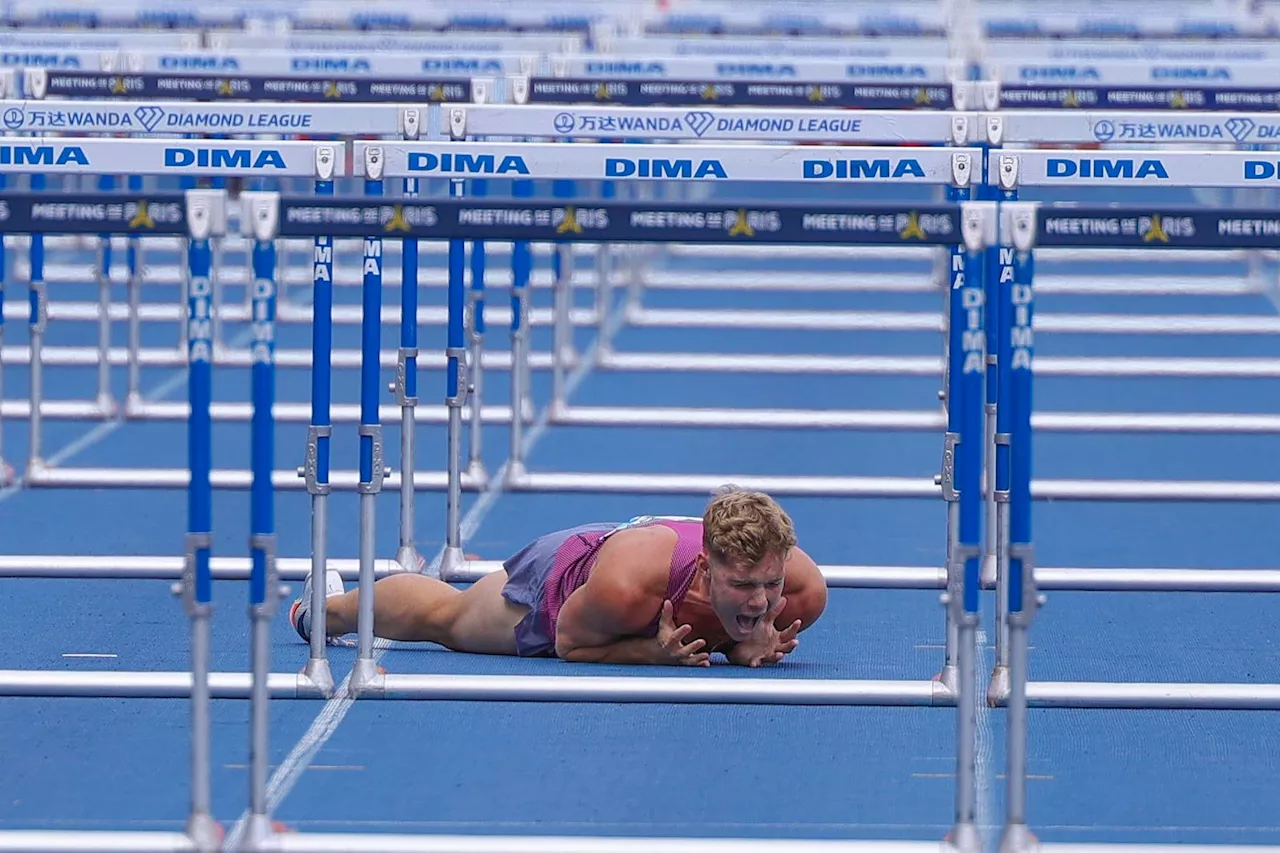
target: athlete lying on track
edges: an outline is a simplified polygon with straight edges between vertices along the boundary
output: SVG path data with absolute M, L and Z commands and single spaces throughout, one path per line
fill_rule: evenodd
M 768 495 L 730 489 L 711 499 L 702 518 L 641 517 L 624 524 L 587 524 L 540 537 L 504 562 L 504 567 L 463 590 L 412 571 L 385 577 L 375 583 L 374 634 L 387 640 L 433 642 L 458 652 L 553 657 L 576 662 L 709 666 L 711 653 L 722 652 L 731 663 L 750 667 L 777 663 L 798 646 L 798 634 L 814 624 L 826 607 L 826 582 L 812 559 L 797 547 L 791 519 Z M 344 592 L 336 570 L 327 575 L 326 633 L 331 638 L 357 632 L 357 591 Z M 309 639 L 310 580 L 290 612 L 290 620 L 301 637 Z

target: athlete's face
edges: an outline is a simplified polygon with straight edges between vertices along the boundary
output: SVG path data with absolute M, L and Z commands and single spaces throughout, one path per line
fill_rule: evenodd
M 768 612 L 777 602 L 783 592 L 785 559 L 782 555 L 771 554 L 755 565 L 735 565 L 712 563 L 705 554 L 699 558 L 708 578 L 708 592 L 710 603 L 730 638 L 737 642 L 750 636 Z

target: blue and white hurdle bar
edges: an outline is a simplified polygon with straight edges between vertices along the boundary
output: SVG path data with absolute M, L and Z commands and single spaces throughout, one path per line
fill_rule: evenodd
M 254 240 L 254 311 L 250 600 L 253 625 L 249 698 L 251 702 L 251 819 L 246 849 L 269 849 L 270 826 L 265 810 L 267 701 L 279 695 L 315 696 L 321 693 L 305 674 L 273 680 L 266 632 L 281 594 L 275 567 L 271 444 L 274 394 L 274 239 L 282 234 L 366 233 L 371 222 L 383 233 L 419 233 L 427 237 L 489 236 L 490 229 L 472 224 L 461 201 L 385 204 L 369 199 L 350 201 L 323 195 L 285 201 L 276 193 L 244 193 L 241 226 Z M 569 679 L 412 676 L 388 674 L 372 666 L 372 608 L 362 606 L 351 695 L 384 698 L 639 702 L 940 705 L 957 707 L 962 781 L 957 790 L 956 840 L 976 838 L 973 773 L 976 701 L 973 660 L 975 611 L 961 622 L 959 697 L 936 681 L 912 682 L 772 680 L 768 686 L 713 681 L 681 686 L 659 678 Z M 190 191 L 186 197 L 191 281 L 188 329 L 190 370 L 190 528 L 181 590 L 192 620 L 193 673 L 150 679 L 139 673 L 93 674 L 99 686 L 68 691 L 61 674 L 35 673 L 20 677 L 28 685 L 9 695 L 191 695 L 193 721 L 193 805 L 190 829 L 178 849 L 214 846 L 208 809 L 208 705 L 211 695 L 243 695 L 244 679 L 237 674 L 208 674 L 208 619 L 213 596 L 210 550 L 212 340 L 209 307 L 210 237 L 220 229 L 219 191 Z M 90 169 L 103 162 L 122 175 L 165 173 L 166 152 L 237 148 L 251 152 L 246 164 L 276 160 L 285 174 L 325 174 L 318 161 L 338 162 L 333 147 L 322 143 L 188 142 L 96 139 L 57 143 L 63 168 Z M 877 148 L 831 149 L 820 159 L 808 148 L 746 147 L 716 150 L 719 167 L 741 180 L 802 180 L 806 162 L 837 164 L 841 157 L 881 155 Z M 500 230 L 551 238 L 568 233 L 610 238 L 607 209 L 575 206 L 543 207 L 530 218 L 499 216 Z M 529 145 L 510 157 L 544 157 L 529 172 L 579 171 L 584 154 L 601 174 L 603 157 L 659 156 L 657 148 L 628 146 L 537 146 Z M 359 174 L 370 180 L 409 174 L 408 164 L 428 155 L 446 161 L 457 154 L 448 143 L 412 150 L 404 143 L 394 147 L 371 143 L 354 145 Z M 448 393 L 451 404 L 463 396 L 462 299 L 461 264 L 451 277 Z M 114 849 L 138 841 L 137 835 L 80 837 L 25 833 L 0 835 L 0 843 L 27 844 L 44 837 L 61 849 Z M 980 291 L 979 265 L 993 209 L 987 204 L 966 209 L 968 245 L 963 256 Z M 966 181 L 973 152 L 921 150 L 929 160 L 928 180 L 948 182 L 957 171 Z M 952 609 L 977 608 L 977 561 L 951 564 Z M 376 422 L 361 425 L 361 492 L 372 495 L 377 485 Z M 11 197 L 9 230 L 40 233 L 38 204 Z M 372 602 L 373 564 L 364 534 L 373 524 L 362 505 L 360 587 L 365 601 Z M 262 166 L 206 166 L 219 158 L 196 156 L 196 174 L 256 174 Z M 980 464 L 965 465 L 966 513 L 977 511 Z M 712 237 L 728 239 L 735 230 L 774 230 L 779 224 L 745 216 Z M 386 850 L 386 840 L 344 837 L 334 842 L 346 850 Z M 480 210 L 528 211 L 531 201 L 476 203 Z M 376 386 L 362 381 L 362 409 L 376 420 Z M 378 323 L 377 278 L 371 281 L 365 315 Z M 292 836 L 277 845 L 308 845 L 307 836 Z M 849 236 L 829 233 L 816 238 L 844 242 Z M 428 838 L 425 849 L 452 849 Z M 171 846 L 175 837 L 165 834 L 155 843 Z M 966 521 L 961 532 L 978 530 Z M 0 685 L 14 682 L 0 673 Z M 964 446 L 978 452 L 979 441 Z
M 1255 589 L 1270 583 L 1266 572 L 1247 572 L 1240 576 L 1218 572 L 1208 575 L 1194 570 L 1134 569 L 1105 570 L 1045 569 L 1046 581 L 1052 588 L 1097 589 L 1168 589 L 1172 588 L 1203 589 L 1205 585 Z M 31 559 L 11 558 L 5 570 L 16 573 L 31 572 L 67 576 L 154 576 L 167 571 L 176 574 L 182 565 L 176 560 L 158 560 L 144 557 L 94 560 L 72 557 L 44 557 Z M 556 115 L 550 107 L 500 107 L 449 107 L 449 122 L 453 136 L 471 135 L 467 131 L 507 130 L 534 137 L 551 134 Z M 954 134 L 953 142 L 967 138 L 963 125 L 976 116 L 930 113 L 867 113 L 859 127 L 861 139 L 933 138 L 948 131 Z M 227 115 L 268 108 L 277 112 L 325 118 L 315 123 L 318 128 L 338 126 L 357 114 L 366 121 L 378 115 L 388 131 L 406 124 L 408 118 L 387 107 L 380 111 L 373 106 L 331 105 L 327 108 L 280 105 L 255 106 L 222 104 L 211 107 L 178 104 L 172 107 L 178 115 Z M 945 573 L 930 567 L 878 567 L 828 566 L 828 578 L 833 585 L 858 586 L 928 587 L 945 585 Z M 1207 418 L 1177 416 L 1167 424 L 1159 423 L 1159 417 L 1143 416 L 1130 425 L 1112 423 L 1100 425 L 1107 429 L 1268 430 L 1266 423 L 1238 423 L 1230 415 Z M 942 424 L 940 418 L 911 418 L 912 413 L 881 413 L 837 412 L 842 416 L 863 416 L 861 423 L 844 417 L 839 426 L 929 428 L 930 423 Z M 638 123 L 650 123 L 654 127 L 679 127 L 679 110 L 598 110 L 599 118 L 620 118 L 628 115 Z M 1157 484 L 1155 496 L 1164 499 L 1184 499 L 1204 496 L 1221 497 L 1230 490 L 1231 484 L 1208 484 L 1212 494 L 1202 494 L 1205 484 Z M 984 586 L 990 587 L 1000 582 L 994 567 L 995 520 L 994 495 L 988 488 L 988 531 L 985 537 Z M 553 405 L 553 419 L 562 422 L 618 423 L 616 416 L 589 410 L 570 411 Z M 1034 138 L 1035 116 L 1017 112 L 1010 117 L 1010 135 L 1015 143 L 1023 138 Z M 1048 114 L 1067 122 L 1067 130 L 1050 138 L 1070 139 L 1073 128 L 1077 138 L 1086 131 L 1093 118 L 1088 114 L 1074 115 Z M 660 410 L 653 413 L 636 413 L 641 423 L 694 423 L 684 412 Z M 1096 496 L 1098 487 L 1109 484 L 1046 484 L 1057 487 L 1055 496 L 1089 498 Z M 470 580 L 494 568 L 497 563 L 482 563 L 462 567 L 451 565 L 445 575 L 452 579 Z M 1107 499 L 1151 499 L 1152 489 L 1136 494 L 1137 484 L 1119 484 L 1118 488 L 1103 496 Z M 987 482 L 994 478 L 992 434 L 994 430 L 994 400 L 988 399 Z M 999 141 L 1001 115 L 982 115 L 980 126 L 990 142 Z M 803 493 L 811 493 L 824 486 L 813 483 L 796 484 L 786 481 L 771 481 L 772 486 L 784 493 L 796 489 Z M 412 541 L 412 524 L 404 522 L 404 484 L 414 476 L 407 470 L 401 480 L 402 492 L 401 542 Z M 97 472 L 58 472 L 65 483 L 91 480 Z M 293 576 L 304 574 L 306 561 L 287 561 L 286 570 Z M 808 117 L 822 117 L 826 112 L 782 114 L 793 123 Z M 583 135 L 608 133 L 606 121 L 583 129 Z M 448 524 L 447 539 L 456 543 L 456 517 Z M 868 483 L 861 486 L 863 494 L 872 494 L 884 485 Z M 344 574 L 351 578 L 357 575 L 353 561 L 345 561 Z M 223 563 L 220 570 L 243 575 L 243 568 Z M 763 424 L 775 424 L 777 413 L 767 413 L 759 420 Z M 713 128 L 703 134 L 737 140 L 733 134 L 722 134 Z M 519 350 L 519 328 L 513 324 L 513 349 Z M 110 108 L 127 113 L 134 105 L 122 102 Z M 662 489 L 699 488 L 685 484 L 663 484 Z M 1005 645 L 1001 638 L 997 644 L 1002 651 L 997 670 L 1003 669 Z M 160 479 L 177 481 L 182 472 L 171 472 Z M 318 515 L 323 511 L 323 494 L 315 497 Z M 1190 113 L 1179 121 L 1198 122 L 1201 117 Z M 95 484 L 122 482 L 117 474 L 114 480 L 94 479 Z M 954 662 L 953 642 L 948 642 L 948 662 Z M 33 123 L 42 124 L 41 106 L 33 117 Z M 896 490 L 890 485 L 889 494 L 901 493 L 902 488 L 911 489 L 911 483 Z M 1085 424 L 1088 418 L 1080 417 L 1080 428 L 1100 428 Z M 514 439 L 514 458 L 519 459 L 519 441 Z M 510 485 L 520 489 L 522 477 L 515 477 Z M 824 320 L 810 318 L 805 321 L 822 327 Z M 859 486 L 845 485 L 846 492 L 857 493 Z M 731 111 L 720 114 L 743 117 L 743 111 Z M 996 384 L 989 376 L 988 398 Z M 124 479 L 131 483 L 138 480 L 126 472 Z M 721 479 L 714 476 L 703 476 L 709 483 Z M 538 484 L 537 488 L 556 488 L 562 486 Z M 402 337 L 405 318 L 412 312 L 402 312 Z M 475 370 L 480 361 L 473 357 L 471 369 Z M 451 483 L 457 475 L 452 470 L 447 474 Z M 402 406 L 402 424 L 409 415 Z M 1241 489 L 1240 498 L 1247 498 L 1250 492 Z M 989 275 L 986 287 L 990 289 L 994 280 Z M 517 309 L 513 314 L 513 322 L 522 313 Z M 1220 122 L 1231 120 L 1219 116 L 1213 119 Z M 954 673 L 950 663 L 944 673 Z M 309 477 L 307 486 L 312 490 L 314 485 Z M 382 129 L 376 119 L 371 126 Z M 527 354 L 515 361 L 528 361 Z M 928 485 L 920 484 L 923 495 Z M 632 488 L 624 484 L 613 488 Z M 324 357 L 313 354 L 312 359 Z M 724 420 L 731 420 L 725 412 Z M 1077 493 L 1071 494 L 1073 485 Z
M 1012 628 L 1010 790 L 1015 802 L 1006 831 L 1006 850 L 1102 848 L 1037 844 L 1030 836 L 1018 798 L 1025 796 L 1025 709 L 1036 704 L 1035 685 L 1026 683 L 1025 644 L 1036 588 L 1030 557 L 1031 254 L 1037 229 L 1034 203 L 961 202 L 933 211 L 941 245 L 956 245 L 962 260 L 952 290 L 957 318 L 951 333 L 961 344 L 952 354 L 949 436 L 959 497 L 959 542 L 948 561 L 948 607 L 958 612 L 960 664 L 957 694 L 948 698 L 937 680 L 916 686 L 882 682 L 771 680 L 767 686 L 716 681 L 674 684 L 666 679 L 395 675 L 356 666 L 355 696 L 442 700 L 944 705 L 958 708 L 956 822 L 945 843 L 812 842 L 813 849 L 979 849 L 973 820 L 976 682 L 973 660 L 979 585 L 983 381 L 986 375 L 982 263 L 995 240 L 1015 249 L 997 317 L 1003 359 L 1000 408 L 1007 454 L 998 469 L 1008 502 L 1000 553 L 1007 564 Z M 245 850 L 460 850 L 619 849 L 615 839 L 436 838 L 272 833 L 265 809 L 266 705 L 271 696 L 297 694 L 304 677 L 273 678 L 264 634 L 279 597 L 274 550 L 270 445 L 273 400 L 274 240 L 280 234 L 331 229 L 315 211 L 360 210 L 358 216 L 337 216 L 356 232 L 367 222 L 427 238 L 451 239 L 481 231 L 464 209 L 536 214 L 494 217 L 503 236 L 551 237 L 572 232 L 586 239 L 618 239 L 608 205 L 544 206 L 522 201 L 376 203 L 330 198 L 283 199 L 276 193 L 245 193 L 242 227 L 254 239 L 256 341 L 254 358 L 251 614 L 254 626 L 249 695 L 251 702 L 251 821 Z M 117 850 L 202 850 L 214 846 L 206 807 L 208 698 L 242 693 L 243 677 L 207 672 L 207 624 L 213 580 L 208 551 L 208 406 L 212 345 L 206 316 L 211 236 L 219 228 L 218 191 L 187 193 L 192 287 L 190 291 L 191 525 L 182 591 L 192 619 L 193 672 L 158 687 L 135 674 L 94 674 L 101 690 L 78 690 L 73 695 L 191 695 L 193 712 L 193 810 L 188 834 L 16 832 L 0 834 L 0 849 Z M 702 150 L 703 165 L 740 179 L 803 180 L 816 169 L 838 172 L 854 161 L 915 157 L 923 179 L 966 186 L 974 150 L 742 147 Z M 176 143 L 165 140 L 83 140 L 81 169 L 108 155 L 116 172 L 162 172 L 164 148 L 227 147 L 292 152 L 287 171 L 316 174 L 325 143 Z M 808 206 L 765 211 L 743 210 L 705 238 L 724 241 L 745 228 L 757 239 L 851 242 L 881 241 L 880 229 L 827 229 L 819 224 L 833 215 Z M 568 178 L 603 174 L 607 158 L 655 159 L 667 152 L 657 147 L 521 145 L 499 156 L 520 158 L 531 174 Z M 1138 154 L 1135 182 L 1152 177 L 1213 186 L 1236 186 L 1259 155 L 1154 152 Z M 456 143 L 356 143 L 356 162 L 367 179 L 398 175 L 419 157 L 434 156 L 441 165 L 465 149 Z M 1280 685 L 1225 685 L 1187 700 L 1195 685 L 1183 695 L 1165 695 L 1154 707 L 1280 708 Z M 1001 155 L 997 178 L 1005 190 L 1050 182 L 1047 166 L 1055 151 Z M 645 849 L 708 849 L 706 840 L 644 840 Z M 33 678 L 20 695 L 69 695 L 51 681 Z M 377 480 L 371 441 L 362 443 L 362 485 Z M 1132 704 L 1133 690 L 1102 698 L 1102 707 L 1153 707 Z M 460 392 L 461 352 L 450 357 L 450 394 Z M 835 213 L 854 222 L 881 222 L 866 208 Z M 367 659 L 370 614 L 362 609 L 361 660 Z M 770 849 L 778 843 L 733 839 L 734 849 Z M 23 209 L 15 194 L 10 230 L 23 230 Z M 362 547 L 360 582 L 366 589 L 374 574 Z M 461 329 L 460 286 L 451 300 L 455 329 Z M 664 229 L 644 235 L 642 226 L 631 239 L 671 239 Z M 33 233 L 54 226 L 37 225 L 32 204 L 24 226 Z M 1107 169 L 1090 166 L 1082 183 L 1096 183 Z M 1046 705 L 1082 707 L 1070 698 Z M 235 174 L 236 168 L 195 170 Z M 1101 154 L 1077 163 L 1108 160 Z
M 969 414 L 953 418 L 957 482 L 961 496 L 959 548 L 949 561 L 949 607 L 960 612 L 960 675 L 957 695 L 947 702 L 937 681 L 903 692 L 894 683 L 772 681 L 767 690 L 712 683 L 672 686 L 662 679 L 588 679 L 410 676 L 386 674 L 357 664 L 352 693 L 387 698 L 553 701 L 736 702 L 803 704 L 954 704 L 958 709 L 957 823 L 949 838 L 954 849 L 971 850 L 978 840 L 973 826 L 974 694 L 973 642 L 978 603 L 978 536 L 983 358 L 981 263 L 994 236 L 996 204 L 981 202 L 953 205 L 954 228 L 939 228 L 961 244 L 965 278 L 953 289 L 959 312 L 974 320 L 953 368 L 952 406 Z M 411 231 L 417 226 L 439 239 L 474 232 L 459 203 L 407 204 L 390 209 L 369 200 L 349 201 L 320 196 L 290 202 L 273 193 L 245 193 L 242 226 L 254 239 L 256 341 L 253 374 L 253 444 L 251 612 L 254 626 L 250 686 L 252 780 L 250 849 L 323 849 L 305 835 L 272 840 L 265 810 L 266 703 L 281 687 L 272 685 L 265 631 L 278 600 L 271 510 L 274 284 L 274 239 L 294 225 L 304 234 L 315 235 L 318 209 L 361 209 L 361 216 L 337 218 Z M 212 586 L 208 547 L 210 478 L 208 448 L 212 342 L 206 316 L 211 253 L 208 240 L 219 228 L 218 191 L 188 193 L 190 289 L 191 528 L 182 590 L 192 618 L 193 671 L 187 680 L 193 707 L 193 768 L 207 770 L 207 706 L 214 679 L 207 671 L 207 628 Z M 802 179 L 805 169 L 824 162 L 834 170 L 851 159 L 902 155 L 900 149 L 828 149 L 818 156 L 808 148 L 742 147 L 714 151 L 719 169 L 740 179 Z M 106 161 L 125 174 L 162 171 L 164 148 L 226 148 L 228 143 L 179 144 L 163 140 L 83 140 L 73 168 Z M 529 172 L 570 178 L 587 168 L 600 175 L 605 157 L 626 155 L 628 146 L 580 146 L 571 153 L 563 146 L 526 146 L 507 156 L 535 162 Z M 398 145 L 356 144 L 356 162 L 368 179 L 399 175 L 417 155 L 457 155 L 457 145 L 406 142 Z M 597 229 L 597 239 L 610 239 L 607 209 L 567 207 L 531 219 L 539 236 Z M 924 149 L 912 154 L 928 165 L 922 179 L 966 184 L 973 151 Z M 805 209 L 789 225 L 745 213 L 724 227 L 724 240 L 739 228 L 794 239 L 803 231 Z M 176 849 L 208 847 L 207 783 L 194 779 L 191 830 Z M 56 849 L 116 849 L 142 841 L 139 837 L 84 834 L 58 842 Z M 322 143 L 292 145 L 289 173 L 324 172 L 315 165 L 333 152 Z M 376 482 L 374 441 L 361 441 L 362 486 Z M 371 613 L 362 609 L 359 661 L 368 661 L 372 636 Z M 348 836 L 336 842 L 344 849 L 386 849 L 386 838 L 361 839 Z M 115 672 L 98 681 L 123 680 L 125 691 L 103 691 L 112 695 L 158 695 Z M 460 393 L 461 351 L 450 356 L 450 395 Z M 527 202 L 479 203 L 483 210 L 528 210 Z M 289 150 L 279 143 L 230 143 L 264 153 Z M 360 581 L 365 590 L 373 579 L 372 566 L 362 546 Z M 1029 511 L 1030 491 L 1014 485 L 1010 494 Z M 22 210 L 15 196 L 10 229 L 23 230 Z M 460 329 L 462 299 L 454 296 L 451 329 Z M 499 217 L 506 227 L 523 232 L 525 217 Z M 9 839 L 25 845 L 52 835 L 25 833 Z M 402 849 L 452 849 L 428 839 Z M 37 680 L 34 695 L 64 695 Z M 851 235 L 827 233 L 815 239 L 847 242 Z M 655 157 L 664 152 L 648 146 L 630 156 Z M 207 173 L 246 171 L 243 167 L 195 169 Z M 32 204 L 27 229 L 38 231 Z M 155 837 L 156 844 L 171 845 L 175 837 Z M 1020 516 L 1011 514 L 1012 529 L 1019 530 Z M 103 695 L 82 689 L 74 695 Z

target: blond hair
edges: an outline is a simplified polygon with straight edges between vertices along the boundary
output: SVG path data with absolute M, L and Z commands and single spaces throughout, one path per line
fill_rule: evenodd
M 755 566 L 770 554 L 778 555 L 785 559 L 797 543 L 792 522 L 787 513 L 767 494 L 727 486 L 719 489 L 706 507 L 703 518 L 703 546 L 710 560 L 721 565 Z

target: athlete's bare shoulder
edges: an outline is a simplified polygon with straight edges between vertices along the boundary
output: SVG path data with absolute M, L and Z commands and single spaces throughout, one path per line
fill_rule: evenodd
M 669 578 L 671 557 L 677 545 L 678 537 L 675 531 L 663 525 L 646 525 L 620 530 L 611 535 L 601 547 L 592 575 L 602 574 L 612 581 L 635 587 L 665 591 Z

